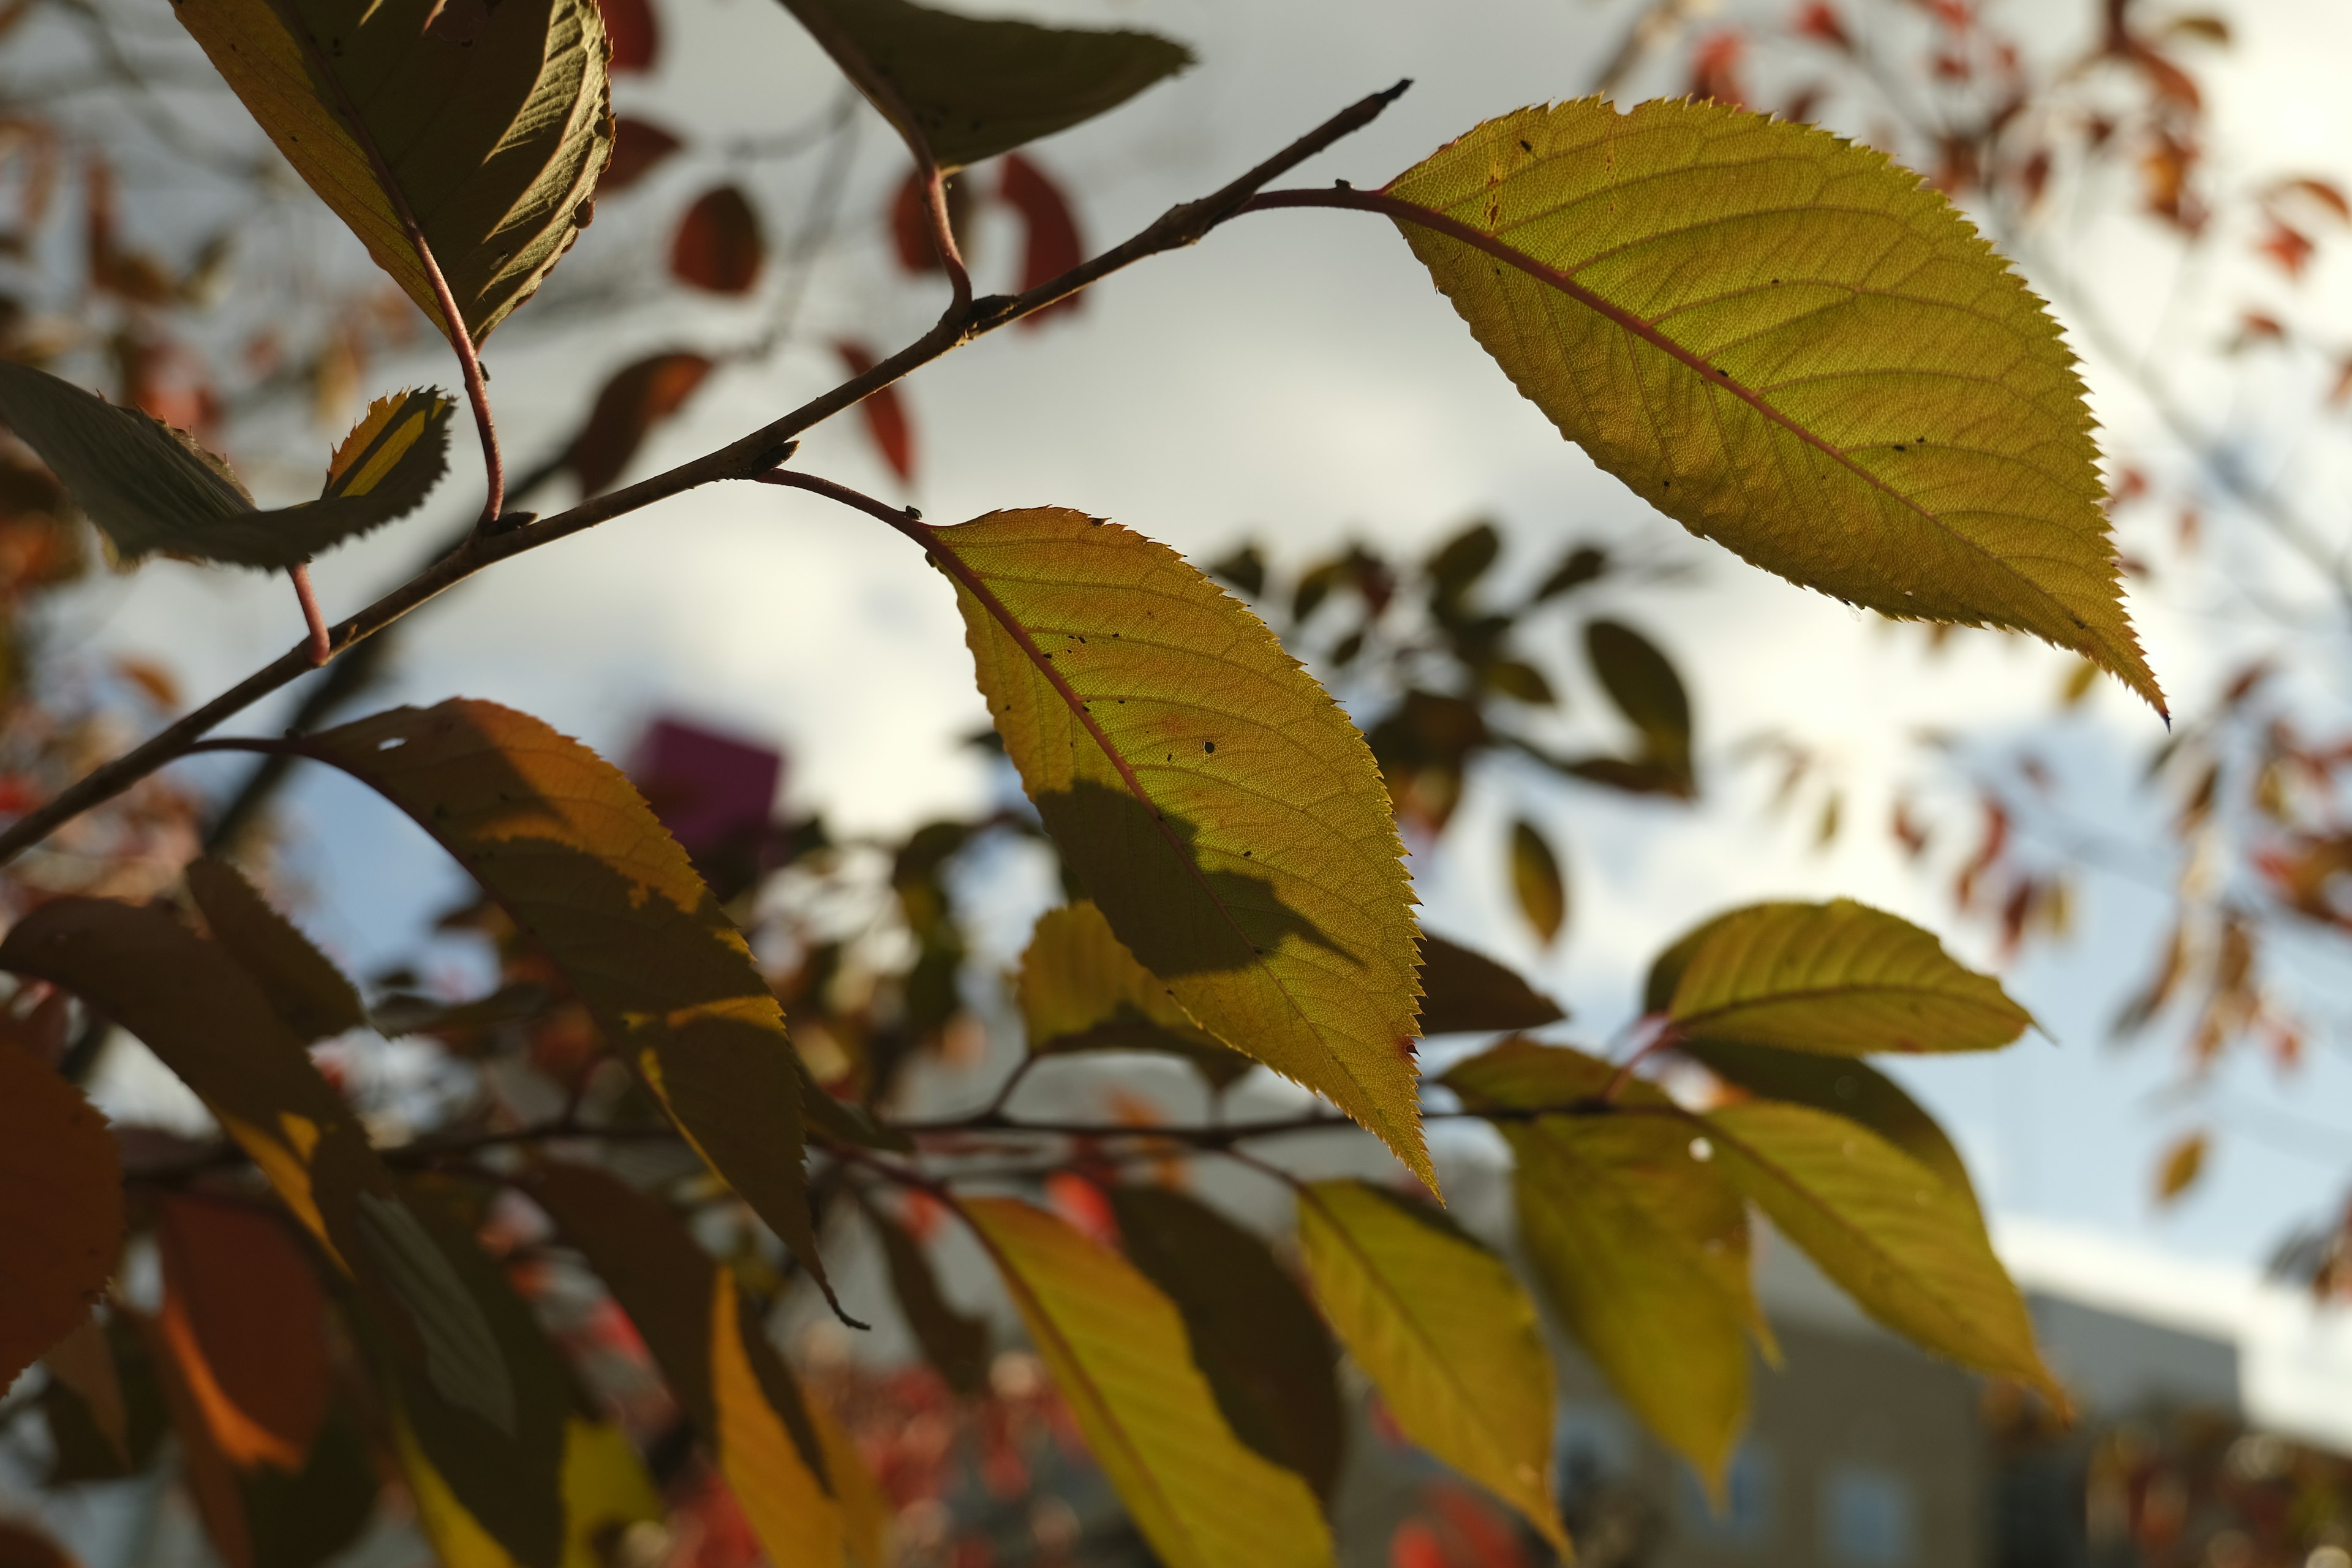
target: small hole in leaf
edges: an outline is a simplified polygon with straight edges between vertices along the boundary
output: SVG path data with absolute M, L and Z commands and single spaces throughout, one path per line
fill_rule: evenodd
M 379 742 L 377 748 L 378 752 L 386 752 L 398 748 L 405 743 L 407 738 L 401 736 L 394 736 Z
M 1710 1142 L 1702 1136 L 1692 1140 L 1689 1145 L 1689 1155 L 1696 1162 L 1705 1163 L 1711 1160 L 1714 1152 Z

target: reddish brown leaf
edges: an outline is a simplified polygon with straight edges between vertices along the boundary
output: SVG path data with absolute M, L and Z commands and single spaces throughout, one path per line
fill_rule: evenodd
M 660 46 L 660 29 L 650 0 L 598 0 L 612 48 L 608 68 L 614 72 L 651 69 L 656 59 Z
M 1694 50 L 1688 95 L 1695 100 L 1715 101 L 1733 107 L 1745 107 L 1749 100 L 1738 71 L 1748 50 L 1748 38 L 1737 29 L 1722 28 L 1699 42 Z
M 680 138 L 653 121 L 622 115 L 615 120 L 614 152 L 610 162 L 597 186 L 600 195 L 616 194 L 637 183 L 685 144 Z
M 912 170 L 894 192 L 888 221 L 894 250 L 903 269 L 915 275 L 943 271 L 931 235 L 922 176 Z M 946 180 L 945 193 L 950 227 L 967 261 L 970 258 L 971 198 L 969 185 L 960 173 Z
M 0 1521 L 0 1568 L 79 1568 L 79 1562 L 60 1545 L 26 1524 L 11 1521 Z
M 1793 26 L 1793 32 L 1851 53 L 1853 41 L 1835 8 L 1825 0 L 1811 0 L 1801 7 Z
M 2352 199 L 2348 199 L 2342 188 L 2332 181 L 2305 176 L 2280 180 L 2266 195 L 2272 196 L 2299 194 L 2322 206 L 2340 223 L 2352 225 Z
M 327 1303 L 311 1268 L 281 1223 L 267 1211 L 215 1200 L 170 1194 L 160 1202 L 158 1233 L 165 1289 L 158 1325 L 215 1447 L 231 1465 L 245 1470 L 265 1464 L 289 1474 L 300 1471 L 327 1415 L 330 1399 L 329 1351 L 322 1329 Z
M 886 386 L 866 398 L 859 405 L 869 434 L 883 459 L 902 481 L 911 481 L 915 466 L 914 435 L 905 405 L 895 386 Z M 840 340 L 834 346 L 852 377 L 866 374 L 877 363 L 871 350 L 853 340 Z
M 673 273 L 688 284 L 722 294 L 742 294 L 755 285 L 764 260 L 764 242 L 756 213 L 740 189 L 731 184 L 716 187 L 704 194 L 685 215 L 674 237 L 670 263 Z
M 74 1087 L 26 1051 L 0 1044 L 0 1387 L 11 1382 L 36 1358 L 82 1322 L 116 1264 L 124 1227 L 119 1154 L 105 1122 Z
M 1025 229 L 1021 289 L 1026 292 L 1077 267 L 1084 258 L 1083 242 L 1073 208 L 1060 188 L 1036 164 L 1015 153 L 1003 159 L 999 194 L 1003 201 L 1020 214 Z M 1064 310 L 1076 311 L 1085 296 L 1078 292 L 1023 319 L 1022 326 L 1032 329 Z
M 583 494 L 596 494 L 610 486 L 623 472 L 651 429 L 674 415 L 698 388 L 712 367 L 711 360 L 692 353 L 673 352 L 647 356 L 617 371 L 601 390 L 588 420 L 575 437 L 564 459 L 579 479 Z
M 139 304 L 162 307 L 178 301 L 181 287 L 169 268 L 149 254 L 123 249 L 118 236 L 113 177 L 109 164 L 94 158 L 89 166 L 86 215 L 87 263 L 90 283 L 99 289 Z
M 2316 248 L 2315 242 L 2301 231 L 2273 216 L 2265 236 L 2256 244 L 2256 250 L 2274 262 L 2291 279 L 2300 279 Z

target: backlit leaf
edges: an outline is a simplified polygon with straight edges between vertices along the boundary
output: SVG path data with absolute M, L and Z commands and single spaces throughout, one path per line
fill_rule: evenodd
M 899 116 L 908 114 L 941 169 L 958 169 L 1106 112 L 1192 61 L 1189 50 L 1160 37 L 1139 32 L 1057 29 L 1006 19 L 971 17 L 898 0 L 782 0 L 884 116 L 906 130 Z
M 84 1322 L 117 1264 L 124 1231 L 121 1165 L 114 1138 L 79 1089 L 29 1053 L 13 1046 L 0 1045 L 0 1386 L 13 1382 L 34 1360 Z
M 1457 1032 L 1486 1032 L 1532 1028 L 1560 1020 L 1568 1015 L 1558 1004 L 1532 988 L 1518 973 L 1476 952 L 1425 932 L 1420 939 L 1422 1001 L 1420 1025 L 1424 1036 Z
M 991 1336 L 987 1320 L 958 1310 L 948 1300 L 922 1243 L 890 1217 L 869 1205 L 866 1213 L 883 1246 L 887 1272 L 904 1319 L 927 1360 L 953 1391 L 963 1395 L 978 1394 L 986 1387 Z
M 1700 1117 L 1721 1168 L 1785 1235 L 1876 1320 L 1924 1347 L 1981 1371 L 2030 1382 L 2063 1407 L 2066 1398 L 2040 1359 L 2023 1302 L 1991 1248 L 1973 1205 L 1926 1166 L 1856 1122 L 1807 1106 L 1753 1100 Z
M 1510 256 L 1412 221 L 1399 227 L 1485 347 L 1570 439 L 1657 509 L 1768 570 L 1885 615 L 2022 629 L 2096 659 L 2160 710 L 2164 704 L 2123 609 L 2089 416 L 2072 358 L 2042 305 L 1941 195 L 1876 153 L 1811 128 L 1714 104 L 1650 101 L 1622 114 L 1603 100 L 1522 109 L 1486 122 L 1391 182 L 1387 194 L 1459 222 Z
M 1198 1026 L 1173 995 L 1169 985 L 1138 963 L 1118 938 L 1099 909 L 1087 900 L 1047 911 L 1038 921 L 1024 956 L 1017 987 L 1032 1053 L 1056 1054 L 1089 1050 L 1139 1050 L 1175 1054 L 1191 1062 L 1214 1089 L 1223 1089 L 1255 1065 Z
M 602 387 L 587 421 L 566 452 L 565 461 L 578 479 L 583 495 L 594 495 L 610 487 L 626 468 L 651 429 L 673 416 L 699 386 L 712 367 L 712 362 L 702 355 L 679 351 L 648 355 L 615 372 Z
M 859 402 L 858 410 L 876 449 L 894 474 L 902 481 L 912 480 L 916 459 L 915 437 L 906 401 L 897 385 L 885 385 Z M 873 368 L 877 359 L 871 348 L 858 341 L 844 339 L 835 342 L 835 351 L 851 377 L 861 376 Z
M 1566 1324 L 1633 1413 L 1717 1487 L 1748 1410 L 1748 1338 L 1764 1332 L 1750 1281 L 1746 1205 L 1712 1163 L 1696 1157 L 1696 1127 L 1679 1116 L 1650 1114 L 1668 1106 L 1654 1085 L 1628 1079 L 1618 1097 L 1632 1113 L 1588 1113 L 1497 1122 L 1514 1152 L 1516 1206 L 1526 1254 Z M 1449 1071 L 1444 1081 L 1472 1108 L 1564 1106 L 1596 1099 L 1615 1073 L 1611 1064 L 1566 1049 L 1512 1040 Z
M 1164 546 L 1069 510 L 1008 511 L 928 533 L 933 555 L 953 574 L 982 690 L 1008 753 L 1064 858 L 1124 943 L 1203 1028 L 1330 1100 L 1383 1139 L 1414 1173 L 1433 1184 L 1419 1126 L 1413 1063 L 1415 936 L 1401 843 L 1368 748 L 1344 713 L 1246 609 Z
M 592 0 L 179 0 L 173 10 L 296 171 L 365 245 L 371 256 L 437 326 L 443 315 L 398 207 L 404 200 L 476 344 L 538 287 L 589 219 L 593 186 L 612 151 L 605 29 Z
M 1557 858 L 1538 830 L 1523 819 L 1513 825 L 1509 860 L 1512 883 L 1521 911 L 1547 946 L 1555 941 L 1568 916 L 1568 895 L 1566 883 Z
M 1666 1016 L 1681 1037 L 1851 1056 L 1885 1051 L 1914 1053 L 1992 1049 L 2011 1043 L 2034 1020 L 1991 980 L 1952 961 L 1933 935 L 1891 914 L 1844 899 L 1822 904 L 1765 903 L 1730 911 L 1686 934 L 1655 961 L 1645 989 L 1645 1007 Z
M 428 710 L 398 709 L 304 740 L 302 750 L 356 776 L 405 811 L 448 849 L 567 974 L 609 1042 L 640 1075 L 695 1148 L 823 1281 L 804 1191 L 803 1113 L 796 1060 L 778 1005 L 737 930 L 625 774 L 584 747 L 530 717 L 488 703 L 456 699 Z
M 1171 1300 L 1183 1320 L 1192 1355 L 1234 1435 L 1259 1455 L 1299 1475 L 1328 1507 L 1343 1458 L 1347 1423 L 1336 1376 L 1338 1350 L 1329 1331 L 1290 1273 L 1278 1263 L 1265 1241 L 1199 1200 L 1162 1187 L 1118 1185 L 1108 1190 L 1124 1249 L 1131 1262 Z
M 288 1474 L 301 1471 L 328 1412 L 331 1390 L 325 1296 L 278 1215 L 217 1199 L 169 1194 L 159 1202 L 157 1235 L 164 1280 L 158 1324 L 215 1447 L 239 1470 L 267 1465 Z
M 40 455 L 84 511 L 128 561 L 155 552 L 255 568 L 283 568 L 415 510 L 445 472 L 449 402 L 428 389 L 380 399 L 338 449 L 320 499 L 283 508 L 257 509 L 222 461 L 163 423 L 135 408 L 121 406 L 30 366 L 0 360 L 0 419 Z
M 700 1247 L 668 1206 L 599 1170 L 550 1161 L 532 1171 L 528 1189 L 584 1255 L 636 1328 L 684 1412 L 715 1458 L 774 1568 L 831 1568 L 842 1562 L 841 1524 L 825 1483 L 821 1443 L 797 1386 L 729 1268 Z
M 730 184 L 706 192 L 688 209 L 674 235 L 670 257 L 671 270 L 678 279 L 698 288 L 722 294 L 737 295 L 748 292 L 755 286 L 765 259 L 765 244 L 756 213 L 740 189 Z
M 1979 1206 L 1963 1160 L 1936 1121 L 1889 1078 L 1859 1059 L 1714 1040 L 1684 1040 L 1677 1047 L 1732 1085 L 1761 1098 L 1811 1106 L 1860 1122 L 1936 1173 L 1973 1208 Z
M 1076 215 L 1059 186 L 1035 163 L 1018 153 L 1011 153 L 1000 164 L 999 198 L 1021 217 L 1024 227 L 1024 248 L 1019 287 L 1024 292 L 1048 282 L 1080 265 L 1085 254 Z M 1022 328 L 1031 331 L 1055 316 L 1081 309 L 1087 293 L 1079 290 L 1021 319 Z
M 1689 700 L 1679 677 L 1663 652 L 1639 633 L 1617 622 L 1595 619 L 1584 627 L 1586 652 L 1596 678 L 1619 710 L 1634 727 L 1643 742 L 1638 762 L 1657 767 L 1683 782 L 1682 795 L 1693 794 L 1693 730 Z
M 1402 1429 L 1423 1447 L 1516 1508 L 1559 1551 L 1567 1546 L 1549 1481 L 1555 1379 L 1532 1304 L 1506 1263 L 1455 1226 L 1441 1209 L 1363 1183 L 1340 1180 L 1310 1184 L 1299 1192 L 1300 1237 L 1315 1299 L 1350 1354 L 1377 1386 Z
M 1172 1568 L 1230 1568 L 1231 1564 L 1328 1566 L 1334 1562 L 1332 1542 L 1310 1490 L 1297 1476 L 1261 1458 L 1235 1438 L 1189 1352 L 1186 1329 L 1178 1310 L 1136 1268 L 1044 1210 L 1016 1200 L 982 1197 L 961 1205 L 996 1264 L 1037 1349 L 1098 1462 L 1159 1561 Z
M 305 1041 L 322 1039 L 365 1025 L 368 1016 L 351 983 L 286 916 L 274 908 L 227 862 L 206 857 L 191 863 L 184 873 L 190 893 L 213 937 L 227 949 L 259 984 L 286 1025 Z

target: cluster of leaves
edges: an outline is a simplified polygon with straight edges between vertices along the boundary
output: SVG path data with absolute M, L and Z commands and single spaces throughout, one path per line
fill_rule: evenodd
M 989 717 L 1071 894 L 1033 933 L 1017 989 L 1029 1051 L 987 1107 L 941 1122 L 896 1113 L 897 1064 L 955 1033 L 966 960 L 947 867 L 989 824 L 938 824 L 893 849 L 887 883 L 912 956 L 861 997 L 821 942 L 772 973 L 731 911 L 764 872 L 825 854 L 814 831 L 684 843 L 616 767 L 529 715 L 463 699 L 282 739 L 202 742 L 334 767 L 405 814 L 480 885 L 507 984 L 454 1008 L 362 994 L 226 861 L 194 861 L 179 899 L 53 898 L 0 941 L 27 1016 L 66 995 L 142 1039 L 212 1110 L 220 1143 L 163 1152 L 110 1137 L 73 1086 L 34 1053 L 0 1044 L 9 1163 L 0 1177 L 0 1375 L 39 1356 L 103 1433 L 107 1395 L 81 1391 L 142 1346 L 215 1546 L 236 1566 L 316 1562 L 365 1518 L 381 1456 L 446 1562 L 545 1567 L 583 1559 L 662 1510 L 645 1451 L 576 1382 L 523 1287 L 546 1283 L 533 1249 L 558 1245 L 607 1291 L 775 1563 L 878 1563 L 886 1521 L 864 1460 L 762 1331 L 767 1308 L 797 1278 L 835 1300 L 820 1227 L 851 1207 L 878 1234 L 907 1322 L 950 1386 L 972 1388 L 985 1353 L 908 1226 L 916 1199 L 951 1215 L 981 1249 L 1136 1531 L 1170 1565 L 1329 1562 L 1344 1351 L 1404 1434 L 1567 1548 L 1549 1479 L 1554 1383 L 1534 1295 L 1441 1208 L 1425 1119 L 1486 1121 L 1513 1149 L 1520 1247 L 1555 1314 L 1643 1418 L 1713 1480 L 1746 1415 L 1750 1346 L 1772 1347 L 1748 1275 L 1752 1210 L 1897 1332 L 2062 1405 L 1950 1143 L 1867 1056 L 1999 1048 L 2032 1020 L 1922 930 L 1850 902 L 1755 905 L 1704 922 L 1657 959 L 1643 996 L 1650 1037 L 1622 1062 L 1529 1037 L 1559 1014 L 1499 965 L 1417 931 L 1399 829 L 1442 826 L 1474 752 L 1507 743 L 1600 786 L 1686 797 L 1696 787 L 1687 700 L 1663 654 L 1622 623 L 1588 620 L 1586 655 L 1636 739 L 1592 756 L 1552 759 L 1486 703 L 1541 707 L 1549 681 L 1510 648 L 1515 621 L 1607 568 L 1580 551 L 1517 613 L 1475 604 L 1497 537 L 1474 529 L 1430 563 L 1430 647 L 1384 656 L 1407 675 L 1367 737 L 1259 618 L 1176 553 L 1109 521 L 1045 506 L 943 526 L 787 465 L 793 435 L 982 331 L 1056 304 L 1105 270 L 1250 211 L 1329 205 L 1391 218 L 1483 346 L 1561 431 L 1668 517 L 1791 580 L 1896 616 L 2021 629 L 2083 654 L 2162 709 L 2121 603 L 2081 389 L 2042 305 L 1941 197 L 1880 153 L 1719 104 L 1576 100 L 1491 120 L 1378 190 L 1259 188 L 1387 103 L 1370 98 L 1221 194 L 1018 296 L 974 299 L 952 227 L 949 174 L 1122 102 L 1188 58 L 1165 39 L 962 18 L 895 0 L 788 0 L 788 6 L 908 145 L 929 241 L 953 298 L 938 327 L 813 405 L 677 472 L 545 521 L 507 511 L 478 347 L 562 258 L 613 151 L 605 21 L 585 0 L 457 4 L 184 0 L 177 14 L 290 162 L 449 342 L 488 462 L 481 524 L 420 579 L 76 787 L 96 798 L 196 745 L 205 727 L 465 574 L 704 479 L 757 479 L 855 507 L 910 539 L 953 585 Z M 419 504 L 441 472 L 450 399 L 388 395 L 332 456 L 317 501 L 264 511 L 185 433 L 27 366 L 0 366 L 0 413 L 121 550 L 283 569 Z M 1009 1106 L 1031 1064 L 1101 1049 L 1172 1052 L 1215 1087 L 1265 1067 L 1337 1108 L 1265 1122 L 1029 1121 Z M 331 1038 L 427 1027 L 493 1085 L 448 1122 L 399 1142 L 331 1077 Z M 1295 1202 L 1295 1272 L 1265 1238 L 1169 1184 L 1129 1177 L 1229 1157 L 1281 1182 Z M 1258 1156 L 1255 1141 L 1354 1124 L 1380 1138 L 1409 1180 L 1307 1182 Z M 1306 624 L 1343 584 L 1362 610 L 1349 664 L 1381 629 L 1390 571 L 1360 552 L 1301 581 L 1290 618 Z M 1415 1041 L 1459 1031 L 1507 1036 L 1444 1073 L 1455 1110 L 1424 1108 Z M 1539 837 L 1514 848 L 1527 914 L 1548 935 L 1565 919 L 1558 861 Z M 160 1302 L 109 1294 L 129 1238 L 163 1258 Z M 1679 1056 L 1713 1087 L 1677 1100 L 1635 1067 Z M 82 805 L 71 790 L 9 829 L 32 839 Z M 553 1099 L 544 1116 L 496 1089 L 501 1065 Z

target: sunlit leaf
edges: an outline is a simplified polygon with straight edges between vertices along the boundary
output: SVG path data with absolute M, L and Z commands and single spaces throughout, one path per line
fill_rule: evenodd
M 1516 1206 L 1526 1254 L 1568 1327 L 1634 1414 L 1717 1486 L 1748 1410 L 1748 1339 L 1764 1333 L 1750 1282 L 1746 1205 L 1712 1163 L 1697 1157 L 1696 1127 L 1679 1116 L 1653 1114 L 1667 1105 L 1654 1085 L 1628 1079 L 1618 1096 L 1630 1113 L 1594 1112 L 1497 1122 L 1514 1152 Z M 1566 1106 L 1597 1099 L 1615 1073 L 1611 1065 L 1571 1050 L 1512 1040 L 1449 1071 L 1444 1081 L 1473 1109 Z
M 171 1194 L 159 1202 L 157 1232 L 164 1292 L 158 1321 L 215 1447 L 237 1469 L 267 1465 L 289 1474 L 301 1470 L 328 1411 L 331 1389 L 325 1296 L 278 1215 L 213 1198 Z
M 1920 1345 L 1979 1370 L 2031 1383 L 2063 1406 L 2066 1398 L 2040 1359 L 2023 1302 L 1994 1254 L 1972 1205 L 1927 1167 L 1853 1121 L 1808 1107 L 1759 1100 L 1717 1110 L 1701 1118 L 1716 1161 L 1777 1227 L 1875 1319 Z
M 884 116 L 898 125 L 906 114 L 942 169 L 963 167 L 1108 111 L 1192 62 L 1190 51 L 1165 39 L 1140 32 L 1057 29 L 1006 19 L 971 17 L 896 0 L 782 0 Z
M 1033 1054 L 1057 1054 L 1090 1050 L 1142 1050 L 1177 1055 L 1191 1062 L 1213 1089 L 1223 1089 L 1255 1065 L 1199 1026 L 1175 999 L 1168 984 L 1134 960 L 1094 903 L 1083 900 L 1045 913 L 1037 923 L 1023 960 L 1017 988 Z
M 1549 1479 L 1555 1380 L 1531 1302 L 1506 1263 L 1455 1226 L 1441 1209 L 1358 1181 L 1314 1183 L 1299 1191 L 1300 1237 L 1315 1298 L 1353 1359 L 1371 1379 L 1407 1436 L 1516 1508 L 1559 1551 L 1566 1544 Z
M 1993 981 L 1952 961 L 1933 935 L 1889 913 L 1839 899 L 1823 904 L 1767 903 L 1737 910 L 1701 925 L 1674 944 L 1654 963 L 1645 988 L 1645 1008 L 1664 1015 L 1681 1037 L 1849 1056 L 1880 1052 L 1942 1052 L 1992 1049 L 2013 1042 L 2034 1020 Z
M 683 1410 L 715 1458 L 774 1568 L 831 1568 L 842 1561 L 841 1525 L 825 1481 L 822 1446 L 798 1387 L 728 1267 L 700 1247 L 669 1207 L 599 1170 L 548 1161 L 532 1170 L 528 1189 L 584 1256 L 634 1323 Z
M 443 321 L 425 265 L 401 218 L 401 203 L 413 216 L 477 344 L 541 283 L 590 218 L 593 189 L 613 147 L 604 26 L 592 0 L 183 0 L 172 8 L 281 153 L 433 322 Z
M 1712 104 L 1653 100 L 1622 114 L 1603 100 L 1519 110 L 1486 122 L 1391 183 L 1387 193 L 1490 237 L 1507 257 L 1419 223 L 1399 223 L 1407 241 L 1514 383 L 1603 468 L 1686 527 L 1790 579 L 1889 615 L 2022 629 L 2096 659 L 2162 710 L 2162 699 L 2123 610 L 2090 419 L 2072 358 L 2043 306 L 1940 194 L 1876 153 L 1812 128 Z
M 652 429 L 673 416 L 697 390 L 713 366 L 709 358 L 691 353 L 670 352 L 646 356 L 615 372 L 601 389 L 585 425 L 574 437 L 564 458 L 586 496 L 601 493 L 621 476 Z
M 75 1088 L 47 1065 L 16 1047 L 0 1043 L 0 1386 L 11 1383 L 37 1358 L 86 1321 L 117 1264 L 125 1228 L 120 1157 L 105 1121 Z
M 1424 932 L 1420 941 L 1422 996 L 1420 1026 L 1426 1036 L 1455 1032 L 1486 1032 L 1533 1028 L 1565 1018 L 1567 1013 L 1550 998 L 1536 991 L 1515 972 L 1477 952 Z
M 1008 752 L 1067 864 L 1128 948 L 1204 1029 L 1334 1101 L 1381 1137 L 1423 1181 L 1435 1181 L 1422 1142 L 1414 1085 L 1414 931 L 1400 841 L 1367 746 L 1342 711 L 1244 607 L 1162 545 L 1072 510 L 1003 511 L 929 534 L 932 553 L 955 578 L 982 691 Z
M 1546 945 L 1555 941 L 1568 916 L 1568 888 L 1557 858 L 1538 830 L 1523 819 L 1513 825 L 1509 858 L 1511 882 L 1522 913 Z
M 1255 1452 L 1301 1476 L 1328 1508 L 1343 1458 L 1348 1421 L 1336 1378 L 1338 1350 L 1330 1333 L 1292 1275 L 1277 1262 L 1265 1241 L 1198 1199 L 1161 1187 L 1120 1185 L 1108 1192 L 1127 1257 L 1172 1300 L 1182 1317 L 1192 1355 L 1234 1435 Z
M 1013 1199 L 967 1199 L 961 1206 L 993 1258 L 1040 1354 L 1137 1529 L 1167 1568 L 1227 1568 L 1235 1563 L 1326 1568 L 1334 1562 L 1332 1541 L 1309 1489 L 1295 1474 L 1259 1457 L 1233 1436 L 1208 1384 L 1191 1359 L 1184 1323 L 1177 1310 L 1132 1264 L 1091 1242 L 1045 1210 Z
M 721 294 L 740 295 L 755 286 L 765 260 L 765 243 L 755 211 L 739 186 L 729 184 L 709 189 L 688 209 L 673 237 L 669 265 L 674 275 L 695 287 Z
M 286 916 L 273 907 L 227 862 L 206 857 L 191 863 L 184 873 L 190 893 L 209 931 L 258 984 L 288 1026 L 306 1041 L 325 1038 L 365 1025 L 368 1016 L 351 983 Z
M 868 1205 L 866 1214 L 882 1244 L 887 1273 L 903 1317 L 926 1359 L 955 1393 L 970 1396 L 985 1388 L 992 1338 L 986 1319 L 959 1310 L 949 1301 L 922 1243 L 879 1209 Z
M 568 975 L 611 1045 L 635 1068 L 694 1147 L 822 1280 L 804 1190 L 803 1115 L 796 1056 L 786 1036 L 781 1010 L 739 932 L 623 773 L 533 718 L 492 704 L 456 699 L 429 710 L 397 709 L 305 740 L 303 751 L 358 776 L 416 820 L 460 861 Z
M 41 456 L 75 500 L 128 561 L 153 552 L 255 568 L 283 568 L 415 510 L 445 472 L 449 402 L 434 390 L 380 399 L 338 449 L 320 499 L 279 509 L 257 509 L 222 460 L 146 413 L 116 405 L 31 366 L 0 360 L 0 419 Z

